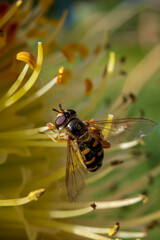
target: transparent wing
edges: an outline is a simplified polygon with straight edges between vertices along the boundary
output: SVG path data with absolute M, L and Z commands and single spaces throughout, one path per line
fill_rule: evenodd
M 131 141 L 142 138 L 152 133 L 155 129 L 157 125 L 156 123 L 150 120 L 142 118 L 126 118 L 124 119 L 114 119 L 111 121 L 103 120 L 105 121 L 90 121 L 86 123 L 88 123 L 90 127 L 92 132 L 96 132 L 97 130 L 97 134 L 101 135 L 103 139 L 108 141 L 112 144 L 113 143 L 119 143 Z
M 66 174 L 66 185 L 68 196 L 70 201 L 76 201 L 76 200 L 80 195 L 85 187 L 85 176 L 86 176 L 88 171 L 87 170 L 83 165 L 80 159 L 81 157 L 78 147 L 77 143 L 75 141 L 68 139 L 67 159 Z

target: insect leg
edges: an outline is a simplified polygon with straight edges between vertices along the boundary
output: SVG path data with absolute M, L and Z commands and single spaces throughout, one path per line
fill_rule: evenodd
M 53 124 L 49 122 L 49 123 L 46 124 L 46 126 L 47 126 L 49 130 L 54 131 L 54 125 Z
M 56 139 L 48 133 L 45 131 L 39 133 L 42 133 L 49 137 L 52 141 L 57 142 L 66 142 L 66 139 L 57 139 L 59 140 Z M 49 122 L 50 123 L 48 123 L 45 125 L 49 128 L 47 129 L 53 132 L 54 132 L 54 125 L 53 124 Z M 61 138 L 64 136 L 60 136 L 58 133 L 58 137 Z
M 53 141 L 56 142 L 66 142 L 68 140 L 64 139 L 59 139 L 57 140 L 49 134 L 47 133 L 43 133 L 46 135 Z

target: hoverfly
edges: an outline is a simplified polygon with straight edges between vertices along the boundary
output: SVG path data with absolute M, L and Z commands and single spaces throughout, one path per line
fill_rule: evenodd
M 75 201 L 79 196 L 83 190 L 85 186 L 85 177 L 88 172 L 94 172 L 98 170 L 102 165 L 103 160 L 104 156 L 104 148 L 110 148 L 112 143 L 118 142 L 116 143 L 126 142 L 141 138 L 152 133 L 155 128 L 157 124 L 150 120 L 142 118 L 132 118 L 116 119 L 100 121 L 89 120 L 83 121 L 79 119 L 75 111 L 71 109 L 66 110 L 62 109 L 61 103 L 59 106 L 60 110 L 52 109 L 58 113 L 55 122 L 56 127 L 62 135 L 63 139 L 62 141 L 67 141 L 67 154 L 66 177 L 66 185 L 68 197 L 70 201 Z M 107 138 L 103 134 L 104 130 L 108 131 Z M 48 134 L 47 135 L 53 139 L 51 140 L 57 141 Z M 50 128 L 50 130 L 55 130 Z

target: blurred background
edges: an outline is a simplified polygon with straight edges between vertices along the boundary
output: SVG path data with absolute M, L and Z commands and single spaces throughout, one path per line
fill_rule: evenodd
M 1 207 L 0 226 L 0 239 L 68 239 L 72 237 L 76 239 L 82 239 L 86 237 L 78 236 L 72 230 L 68 233 L 64 226 L 68 224 L 73 224 L 97 227 L 112 227 L 116 221 L 120 222 L 120 230 L 147 232 L 147 240 L 159 240 L 160 230 L 159 226 L 160 212 L 159 206 L 160 190 L 159 186 L 160 178 L 160 150 L 159 144 L 160 127 L 156 129 L 153 134 L 146 137 L 143 142 L 132 148 L 122 149 L 116 147 L 105 152 L 104 167 L 94 180 L 89 176 L 87 186 L 78 203 L 73 204 L 69 203 L 66 194 L 65 182 L 66 144 L 57 145 L 46 137 L 33 130 L 45 126 L 47 122 L 54 122 L 56 115 L 52 110 L 61 103 L 64 109 L 75 109 L 82 119 L 106 119 L 108 114 L 113 114 L 116 118 L 139 117 L 150 119 L 159 124 L 160 118 L 159 104 L 160 106 L 160 1 L 114 1 L 50 0 L 42 1 L 23 0 L 22 4 L 7 21 L 1 28 L 0 43 L 0 92 L 1 96 L 0 105 L 0 199 L 25 197 L 30 191 L 44 187 L 47 192 L 36 202 L 30 203 L 21 207 Z M 16 80 L 25 64 L 16 60 L 16 53 L 23 51 L 28 51 L 37 57 L 37 44 L 41 40 L 44 51 L 43 62 L 40 74 L 32 88 L 16 100 L 13 96 L 12 104 L 6 105 L 4 96 Z M 142 193 L 150 200 L 145 204 L 139 203 L 135 205 L 116 209 L 97 211 L 77 217 L 62 219 L 63 227 L 54 216 L 50 218 L 50 211 L 73 210 L 88 206 L 88 202 L 101 201 L 111 201 L 135 196 Z M 44 88 L 57 74 L 60 66 L 65 68 L 64 82 Z M 0 1 L 0 12 L 1 20 L 17 1 Z M 32 75 L 32 70 L 30 69 L 16 92 L 20 90 Z M 110 168 L 112 160 L 121 160 L 125 163 Z M 110 61 L 114 64 L 113 71 L 109 72 L 107 68 Z M 142 237 L 135 237 L 131 239 L 139 239 Z

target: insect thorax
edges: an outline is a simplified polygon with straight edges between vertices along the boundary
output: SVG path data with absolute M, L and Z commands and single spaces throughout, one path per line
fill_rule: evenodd
M 66 129 L 72 136 L 74 138 L 78 140 L 85 140 L 89 138 L 89 134 L 87 126 L 80 120 L 78 118 L 75 118 L 71 119 L 68 123 L 66 127 Z

